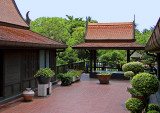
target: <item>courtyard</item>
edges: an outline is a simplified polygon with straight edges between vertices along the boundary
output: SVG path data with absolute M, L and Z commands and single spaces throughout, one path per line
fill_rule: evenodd
M 70 86 L 61 86 L 60 83 L 54 85 L 52 90 L 52 94 L 46 97 L 39 97 L 35 94 L 34 100 L 30 102 L 24 102 L 22 98 L 18 101 L 2 108 L 1 107 L 0 112 L 5 113 L 128 113 L 130 112 L 126 110 L 125 105 L 125 101 L 131 97 L 129 92 L 128 94 L 127 89 L 127 87 L 131 87 L 130 84 L 130 80 L 117 80 L 111 79 L 109 84 L 108 85 L 104 84 L 99 84 L 99 83 L 98 79 L 93 78 L 89 78 L 89 74 L 83 74 L 82 73 L 81 80 L 75 83 Z

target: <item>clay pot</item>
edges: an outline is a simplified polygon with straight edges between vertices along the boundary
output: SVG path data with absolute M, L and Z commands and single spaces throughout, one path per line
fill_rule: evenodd
M 110 79 L 111 75 L 97 75 L 100 82 L 100 84 L 108 84 Z
M 23 92 L 23 96 L 25 101 L 32 101 L 35 93 L 33 93 L 35 92 L 30 89 L 32 88 L 26 88 L 25 92 L 24 90 Z
M 143 96 L 140 96 L 131 94 L 132 96 L 132 98 L 136 98 L 140 100 L 144 103 L 144 99 L 145 100 Z

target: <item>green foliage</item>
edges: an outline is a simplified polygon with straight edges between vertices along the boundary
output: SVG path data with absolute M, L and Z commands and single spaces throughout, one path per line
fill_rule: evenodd
M 145 29 L 143 30 L 145 31 L 141 32 L 137 30 L 135 30 L 135 38 L 137 43 L 144 45 L 146 45 L 147 42 L 151 35 L 153 30 L 152 29 L 148 30 L 149 29 Z
M 144 65 L 142 63 L 138 62 L 131 62 L 127 63 L 122 66 L 122 70 L 126 72 L 126 71 L 130 71 L 134 72 L 135 75 L 140 72 L 144 72 Z
M 78 77 L 84 72 L 81 70 L 75 70 L 71 71 L 72 76 Z
M 53 71 L 49 68 L 40 68 L 40 70 L 38 70 L 36 74 L 33 76 L 36 78 L 40 76 L 42 76 L 46 78 L 47 78 L 51 77 L 55 75 L 54 71 Z
M 151 110 L 146 113 L 159 113 L 159 112 L 155 110 Z
M 158 80 L 154 75 L 146 73 L 139 73 L 141 74 L 137 74 L 136 77 L 135 75 L 131 81 L 131 84 L 133 88 L 144 95 L 148 95 L 148 96 L 157 92 L 159 87 L 159 82 Z
M 100 56 L 99 60 L 102 62 L 110 62 L 108 61 L 112 62 L 116 62 L 115 61 L 119 62 L 124 60 L 124 56 L 123 52 L 121 53 L 120 51 L 114 50 L 115 51 L 111 50 L 113 51 L 109 50 L 105 51 L 99 50 L 98 53 Z
M 160 112 L 160 107 L 158 105 L 154 104 L 149 104 L 148 107 L 148 111 L 150 111 L 154 110 Z M 148 113 L 148 112 L 147 111 L 147 113 Z
M 128 71 L 124 73 L 124 76 L 130 78 L 128 77 L 133 77 L 134 75 L 134 73 L 132 71 Z
M 68 31 L 68 26 L 65 25 L 69 22 L 66 19 L 54 17 L 52 18 L 46 17 L 48 18 L 43 17 L 41 18 L 39 18 L 34 21 L 31 21 L 30 29 L 33 31 L 42 35 L 50 38 L 56 40 L 56 41 L 65 43 L 66 42 L 66 38 L 70 37 L 70 33 Z
M 105 75 L 103 76 L 108 75 L 112 75 L 112 73 L 100 73 L 97 75 Z
M 135 88 L 127 88 L 127 91 L 131 94 L 135 95 L 136 96 L 142 96 L 142 94 L 134 89 Z
M 57 75 L 57 77 L 60 81 L 61 79 L 61 84 L 62 86 L 66 86 L 71 85 L 72 81 L 72 75 L 69 73 L 67 73 L 63 74 L 61 73 Z
M 150 56 L 145 53 L 144 53 L 142 57 L 142 62 L 145 64 L 149 64 L 147 65 L 154 63 L 156 60 L 156 58 Z
M 71 85 L 73 76 L 78 77 L 82 74 L 83 71 L 81 70 L 73 70 L 73 71 L 65 73 L 66 74 L 61 73 L 57 75 L 57 79 L 60 80 L 61 80 L 61 84 L 62 86 L 66 86 Z
M 130 113 L 141 113 L 143 109 L 143 105 L 142 101 L 138 100 L 140 99 L 135 98 L 131 98 L 127 100 L 125 104 L 126 108 L 130 111 L 132 112 Z
M 61 79 L 64 74 L 62 73 L 60 73 L 55 77 L 59 80 L 61 80 Z

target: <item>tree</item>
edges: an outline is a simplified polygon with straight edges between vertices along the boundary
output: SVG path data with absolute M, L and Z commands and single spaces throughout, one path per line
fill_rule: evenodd
M 51 18 L 47 17 L 49 18 L 41 17 L 43 18 L 39 18 L 34 21 L 32 21 L 30 26 L 31 30 L 40 34 L 44 36 L 48 37 L 57 41 L 60 42 L 66 43 L 66 38 L 70 37 L 70 35 L 67 29 L 66 23 L 67 25 L 67 20 L 62 18 L 59 18 L 55 17 Z

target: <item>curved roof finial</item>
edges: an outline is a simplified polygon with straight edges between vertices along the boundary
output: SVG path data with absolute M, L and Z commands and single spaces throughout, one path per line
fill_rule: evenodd
M 26 14 L 26 22 L 30 27 L 30 23 L 31 21 L 29 17 L 29 12 L 30 12 L 29 10 Z

